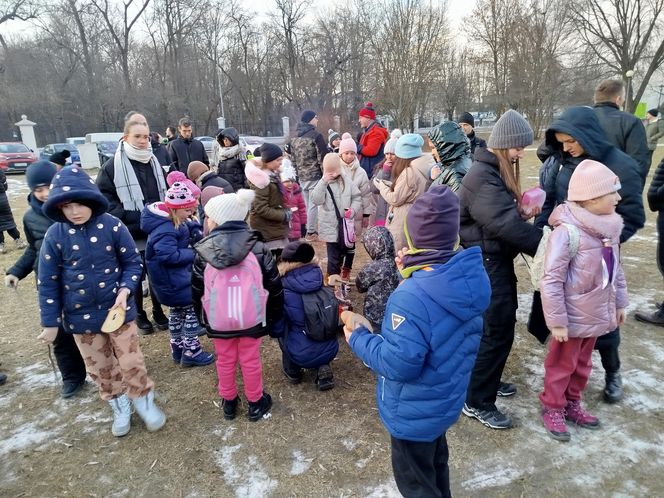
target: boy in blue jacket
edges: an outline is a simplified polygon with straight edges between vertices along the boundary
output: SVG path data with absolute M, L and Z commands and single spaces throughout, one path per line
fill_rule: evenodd
M 137 335 L 136 308 L 133 296 L 142 275 L 141 257 L 127 228 L 119 219 L 107 213 L 108 203 L 91 178 L 79 167 L 66 167 L 55 176 L 49 196 L 42 208 L 44 214 L 55 222 L 47 231 L 41 247 L 38 271 L 38 285 L 41 319 L 43 330 L 38 339 L 51 344 L 55 340 L 59 327 L 72 334 L 86 365 L 87 372 L 98 386 L 101 398 L 108 401 L 113 411 L 112 434 L 118 437 L 129 433 L 132 406 L 146 424 L 148 431 L 158 430 L 166 422 L 166 416 L 154 403 L 153 382 L 148 376 Z M 109 333 L 101 333 L 102 326 L 110 310 L 123 309 L 125 314 L 120 313 L 116 329 Z
M 477 247 L 462 250 L 459 246 L 459 200 L 447 186 L 434 186 L 414 203 L 407 216 L 405 230 L 409 249 L 401 255 L 400 271 L 404 280 L 389 298 L 380 334 L 372 334 L 352 316 L 345 321 L 344 331 L 349 344 L 357 356 L 378 374 L 377 403 L 381 419 L 391 435 L 393 473 L 398 487 L 403 496 L 450 497 L 446 432 L 457 420 L 461 412 L 483 329 L 482 315 L 490 302 L 490 284 L 482 263 L 481 250 Z

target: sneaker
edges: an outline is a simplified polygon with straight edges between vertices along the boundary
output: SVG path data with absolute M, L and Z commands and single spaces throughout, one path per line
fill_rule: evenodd
M 293 373 L 287 372 L 282 366 L 282 371 L 289 383 L 295 385 L 300 384 L 303 378 L 303 372 L 301 368 L 298 373 Z
M 136 324 L 140 334 L 143 335 L 148 335 L 154 332 L 153 326 L 149 319 L 148 320 L 147 315 L 144 311 L 138 313 L 136 317 Z
M 162 410 L 160 410 L 154 402 L 154 391 L 152 390 L 145 395 L 133 400 L 133 405 L 138 415 L 144 422 L 148 431 L 153 432 L 159 430 L 166 423 L 166 416 Z
M 65 399 L 73 396 L 82 389 L 85 384 L 85 380 L 78 382 L 64 382 L 61 391 L 61 397 Z
M 235 419 L 238 406 L 240 399 L 238 395 L 232 400 L 227 400 L 222 398 L 222 406 L 224 419 L 231 420 Z
M 153 319 L 156 325 L 157 329 L 163 331 L 168 330 L 169 326 L 168 318 L 160 309 L 158 312 L 153 312 Z
M 552 438 L 561 441 L 570 441 L 571 436 L 567 429 L 567 426 L 565 422 L 565 413 L 563 409 L 555 409 L 543 407 L 541 414 L 541 419 L 546 429 Z
M 502 397 L 508 397 L 516 394 L 517 390 L 516 386 L 514 384 L 510 383 L 503 382 L 501 381 L 498 389 L 496 395 Z
M 4 385 L 6 383 L 7 379 L 7 375 L 3 373 L 0 373 L 0 385 Z
M 621 400 L 623 396 L 623 392 L 622 381 L 621 376 L 619 372 L 606 372 L 605 377 L 605 387 L 603 391 L 603 398 L 605 402 L 610 403 L 615 403 Z
M 270 395 L 264 392 L 263 391 L 263 396 L 256 402 L 249 402 L 248 417 L 249 421 L 255 422 L 259 420 L 264 417 L 264 415 L 268 413 L 272 405 L 272 399 Z
M 334 388 L 334 384 L 333 373 L 329 365 L 324 365 L 318 368 L 317 375 L 315 381 L 318 387 L 318 391 L 325 391 Z
M 15 239 L 15 244 L 17 248 L 22 249 L 26 248 L 27 247 L 27 243 L 22 239 L 18 238 L 20 239 Z
M 182 356 L 181 357 L 181 364 L 183 367 L 206 366 L 216 361 L 214 355 L 203 350 L 197 337 L 192 339 L 184 339 Z
M 657 310 L 653 312 L 639 311 L 636 312 L 635 315 L 636 320 L 653 325 L 658 326 L 664 326 L 664 309 L 659 305 Z
M 314 232 L 310 233 L 308 233 L 305 238 L 305 241 L 308 242 L 315 242 L 319 241 L 319 238 L 318 233 Z
M 170 343 L 173 361 L 177 364 L 180 364 L 182 360 L 183 350 L 183 346 L 182 341 L 176 341 L 171 339 Z
M 471 407 L 465 403 L 462 411 L 466 416 L 476 419 L 486 426 L 493 429 L 500 430 L 512 428 L 513 422 L 511 418 L 497 409 L 491 410 L 482 410 Z
M 130 430 L 131 426 L 131 404 L 129 399 L 126 394 L 122 394 L 122 395 L 109 401 L 109 405 L 112 407 L 113 415 L 112 434 L 117 437 L 125 436 Z
M 591 429 L 597 429 L 600 427 L 600 423 L 599 419 L 588 412 L 584 409 L 579 399 L 574 401 L 569 401 L 565 409 L 565 416 L 566 420 L 575 424 L 580 427 Z

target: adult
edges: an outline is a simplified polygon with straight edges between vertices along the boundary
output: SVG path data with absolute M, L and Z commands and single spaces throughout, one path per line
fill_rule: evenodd
M 143 207 L 147 204 L 164 200 L 167 187 L 165 172 L 150 149 L 149 127 L 145 123 L 130 121 L 125 124 L 124 134 L 114 156 L 103 165 L 97 177 L 96 184 L 109 202 L 109 213 L 117 217 L 126 225 L 135 241 L 143 259 L 147 236 L 140 228 L 140 217 Z M 153 327 L 143 307 L 143 295 L 139 286 L 134 295 L 137 311 L 136 323 L 142 334 L 153 333 Z M 159 329 L 164 330 L 168 329 L 168 320 L 153 292 L 150 292 L 153 306 L 153 317 Z
M 129 122 L 134 122 L 143 124 L 146 126 L 148 126 L 146 117 L 138 111 L 131 110 L 125 115 L 124 120 L 125 126 Z
M 246 160 L 246 154 L 244 149 L 239 143 L 239 133 L 235 128 L 229 127 L 218 131 L 216 138 L 218 146 L 216 149 L 216 156 L 217 162 L 216 167 L 218 176 L 230 184 L 235 192 L 240 189 L 246 188 L 246 179 L 244 171 Z
M 471 155 L 474 155 L 475 151 L 477 147 L 482 147 L 486 148 L 487 144 L 485 140 L 478 136 L 476 134 L 474 130 L 474 119 L 473 115 L 468 112 L 462 112 L 458 117 L 457 122 L 462 128 L 465 134 L 468 138 L 470 143 L 471 151 Z
M 469 139 L 460 125 L 451 121 L 446 121 L 431 129 L 428 134 L 429 141 L 434 158 L 437 163 L 435 168 L 431 171 L 432 185 L 447 185 L 452 191 L 457 192 L 461 185 L 461 181 L 472 165 L 471 145 Z
M 367 102 L 365 106 L 358 112 L 358 120 L 362 130 L 358 138 L 358 155 L 361 167 L 364 169 L 370 179 L 373 174 L 374 167 L 384 159 L 384 146 L 388 138 L 388 131 L 376 122 L 376 115 L 372 102 Z
M 646 134 L 650 160 L 648 164 L 652 163 L 652 156 L 657 147 L 657 144 L 660 138 L 664 137 L 664 120 L 659 119 L 659 110 L 653 108 L 647 112 L 646 117 L 647 122 L 646 127 Z
M 514 259 L 520 252 L 534 256 L 542 235 L 542 230 L 527 222 L 519 204 L 521 199 L 519 161 L 525 156 L 524 148 L 533 142 L 533 132 L 526 120 L 515 110 L 507 110 L 495 124 L 486 147 L 476 148 L 474 163 L 463 179 L 458 193 L 460 201 L 460 237 L 463 248 L 478 246 L 482 249 L 484 265 L 491 282 L 491 302 L 484 315 L 483 335 L 469 386 L 463 413 L 494 429 L 510 429 L 513 424 L 512 419 L 496 407 L 496 396 L 515 394 L 516 388 L 511 384 L 501 382 L 502 374 L 514 340 L 517 306 L 517 280 L 514 269 Z
M 642 180 L 641 189 L 643 189 L 650 166 L 650 157 L 646 137 L 645 128 L 637 117 L 621 110 L 625 100 L 625 90 L 622 80 L 608 79 L 600 82 L 595 89 L 594 98 L 594 110 L 609 142 L 635 160 L 637 164 L 637 170 L 640 174 Z
M 156 132 L 150 132 L 150 143 L 152 150 L 153 155 L 157 158 L 158 161 L 161 166 L 169 166 L 170 162 L 170 156 L 166 148 L 161 142 L 161 136 Z
M 322 163 L 324 156 L 328 153 L 327 142 L 321 133 L 317 131 L 318 117 L 314 110 L 304 110 L 296 129 L 296 137 L 291 140 L 289 146 L 291 158 L 299 179 L 307 209 L 307 229 L 306 240 L 311 241 L 318 240 L 318 209 L 309 200 L 310 195 L 317 183 L 322 177 Z
M 635 160 L 607 141 L 597 114 L 587 107 L 569 107 L 548 128 L 545 135 L 545 140 L 550 149 L 557 150 L 561 160 L 559 167 L 553 169 L 544 186 L 547 196 L 542 211 L 535 224 L 544 227 L 556 205 L 566 201 L 569 181 L 577 165 L 584 159 L 595 160 L 605 165 L 619 177 L 622 188 L 619 192 L 621 199 L 615 211 L 623 217 L 624 225 L 619 242 L 624 243 L 645 224 L 645 215 L 642 198 L 642 179 L 634 173 L 640 168 Z M 618 402 L 622 397 L 622 381 L 620 373 L 620 361 L 618 349 L 620 342 L 619 328 L 607 334 L 599 337 L 594 348 L 599 350 L 605 373 L 604 399 L 608 402 Z
M 193 138 L 193 127 L 189 117 L 184 117 L 179 120 L 178 127 L 179 137 L 168 143 L 167 148 L 169 152 L 173 168 L 186 174 L 187 168 L 191 161 L 200 161 L 209 166 L 209 162 L 203 143 Z
M 167 126 L 166 130 L 165 131 L 165 135 L 167 139 L 168 144 L 177 138 L 177 131 L 175 127 L 171 126 Z
M 396 157 L 392 166 L 391 181 L 385 181 L 374 177 L 374 184 L 389 207 L 384 226 L 390 231 L 394 241 L 396 251 L 408 246 L 404 230 L 404 226 L 407 214 L 413 204 L 429 187 L 429 173 L 435 163 L 432 155 L 421 151 L 424 141 L 420 134 L 405 134 L 398 139 L 395 148 Z
M 64 149 L 62 151 L 56 152 L 49 156 L 48 160 L 57 166 L 59 170 L 67 165 L 67 161 L 71 156 L 70 150 Z

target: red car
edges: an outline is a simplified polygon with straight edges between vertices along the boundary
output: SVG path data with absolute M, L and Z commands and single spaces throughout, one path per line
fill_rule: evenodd
M 1 169 L 8 173 L 13 172 L 24 172 L 31 163 L 38 161 L 36 156 L 25 144 L 18 142 L 0 142 L 0 169 Z

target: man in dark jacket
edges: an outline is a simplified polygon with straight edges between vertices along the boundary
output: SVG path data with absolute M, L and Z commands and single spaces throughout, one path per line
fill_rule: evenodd
M 328 152 L 327 143 L 324 137 L 316 129 L 318 122 L 318 117 L 313 110 L 304 110 L 296 129 L 296 137 L 287 144 L 290 148 L 292 161 L 297 173 L 307 209 L 307 240 L 317 240 L 318 230 L 318 210 L 309 200 L 309 195 L 322 176 L 322 162 L 324 157 Z
M 636 116 L 620 110 L 625 100 L 625 90 L 621 80 L 604 80 L 595 88 L 594 103 L 594 110 L 609 142 L 634 159 L 637 163 L 637 170 L 640 174 L 642 181 L 641 189 L 643 189 L 650 166 L 650 158 L 644 126 Z
M 468 112 L 463 112 L 458 116 L 457 123 L 462 127 L 465 134 L 468 138 L 470 142 L 471 148 L 471 155 L 474 155 L 476 147 L 486 147 L 486 142 L 483 138 L 478 137 L 474 131 L 474 119 L 473 115 Z
M 645 225 L 645 215 L 642 198 L 642 178 L 635 173 L 639 170 L 637 162 L 607 141 L 597 116 L 589 107 L 571 107 L 552 123 L 546 133 L 546 143 L 551 149 L 560 151 L 561 163 L 548 177 L 547 182 L 544 186 L 547 196 L 542 212 L 536 221 L 536 226 L 544 226 L 555 206 L 566 200 L 569 181 L 577 165 L 584 159 L 591 159 L 603 163 L 619 177 L 622 188 L 619 192 L 621 199 L 615 211 L 623 217 L 624 227 L 620 237 L 621 243 L 625 242 Z M 604 399 L 609 402 L 618 402 L 622 397 L 622 380 L 619 372 L 620 364 L 618 349 L 620 342 L 619 328 L 598 338 L 595 348 L 599 350 L 606 375 L 606 385 L 604 391 Z
M 193 138 L 193 130 L 191 121 L 186 117 L 179 119 L 178 129 L 179 137 L 168 143 L 167 147 L 171 158 L 171 163 L 174 168 L 186 174 L 187 168 L 190 162 L 197 160 L 209 165 L 209 161 L 203 143 Z

